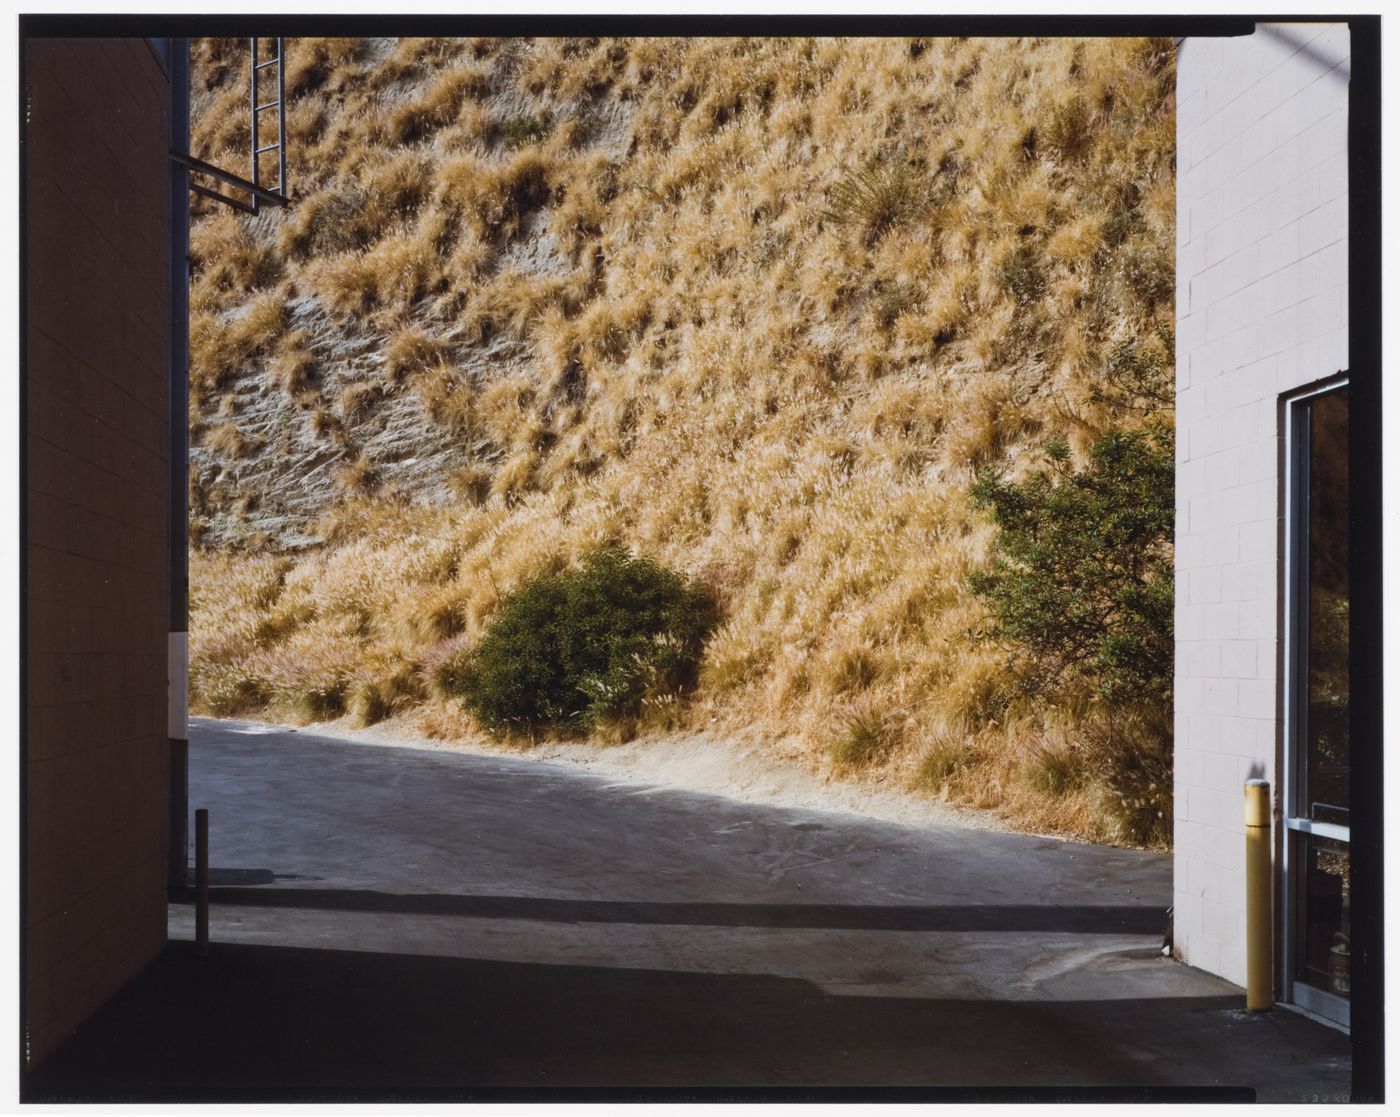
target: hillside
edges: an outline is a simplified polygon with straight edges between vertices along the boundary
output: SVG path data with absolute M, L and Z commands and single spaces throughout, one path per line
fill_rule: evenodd
M 1082 713 L 1006 704 L 1005 650 L 969 639 L 984 617 L 964 580 L 985 558 L 991 531 L 966 496 L 980 466 L 1032 467 L 1048 437 L 1062 434 L 1080 455 L 1098 434 L 1170 410 L 1174 276 L 1173 48 L 1162 40 L 299 40 L 288 40 L 290 209 L 247 216 L 200 202 L 191 233 L 191 701 L 203 713 L 408 720 L 418 731 L 447 738 L 479 732 L 432 670 L 478 638 L 499 599 L 526 578 L 611 540 L 685 571 L 715 592 L 723 613 L 692 700 L 613 734 L 723 730 L 826 765 L 828 747 L 861 726 L 877 726 L 881 753 L 853 776 L 922 786 L 930 794 L 1001 811 L 1025 827 L 1108 838 L 1114 825 L 1093 779 L 1041 779 L 1046 757 L 1071 756 Z M 194 154 L 238 170 L 247 166 L 247 53 L 244 41 L 199 40 L 194 46 Z

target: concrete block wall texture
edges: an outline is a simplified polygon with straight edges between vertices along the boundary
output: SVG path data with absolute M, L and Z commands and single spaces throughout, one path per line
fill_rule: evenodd
M 25 1041 L 31 1063 L 36 1063 L 157 953 L 165 943 L 168 746 L 166 734 L 166 639 L 169 593 L 168 547 L 169 97 L 165 74 L 147 41 L 30 39 L 24 43 L 25 331 L 26 694 L 25 779 L 24 974 Z
M 1177 100 L 1177 344 L 1175 942 L 1184 961 L 1244 984 L 1243 784 L 1250 777 L 1267 778 L 1278 792 L 1277 757 L 1281 746 L 1282 532 L 1282 395 L 1347 368 L 1348 188 L 1346 155 L 1350 34 L 1344 24 L 1259 25 L 1251 37 L 1184 40 L 1179 52 Z

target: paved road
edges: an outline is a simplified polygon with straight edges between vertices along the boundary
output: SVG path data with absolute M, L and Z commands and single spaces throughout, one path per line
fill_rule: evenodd
M 173 1097 L 195 1084 L 232 1089 L 407 1088 L 518 1086 L 1248 1086 L 1273 1099 L 1347 1091 L 1347 1038 L 1286 1011 L 1246 1016 L 1238 987 L 1160 957 L 1172 868 L 1166 856 L 961 828 L 910 828 L 843 815 L 787 810 L 602 779 L 567 766 L 516 758 L 357 744 L 253 725 L 196 720 L 191 731 L 191 806 L 210 809 L 214 956 L 202 966 L 179 948 L 125 1012 L 156 1030 L 161 997 L 195 989 L 189 1030 L 140 1081 Z M 172 939 L 192 938 L 193 909 L 186 902 L 171 906 Z

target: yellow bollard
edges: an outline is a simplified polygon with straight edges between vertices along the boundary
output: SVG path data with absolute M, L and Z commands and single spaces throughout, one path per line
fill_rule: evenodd
M 1246 945 L 1247 957 L 1246 1007 L 1249 1012 L 1269 1010 L 1273 1003 L 1273 921 L 1271 897 L 1272 875 L 1271 810 L 1270 785 L 1266 780 L 1250 779 L 1245 786 Z

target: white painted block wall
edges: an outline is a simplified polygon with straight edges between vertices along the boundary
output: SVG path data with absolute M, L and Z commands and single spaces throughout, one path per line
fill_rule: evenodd
M 1248 38 L 1186 39 L 1179 50 L 1177 104 L 1177 404 L 1174 940 L 1183 961 L 1244 984 L 1243 784 L 1250 776 L 1268 778 L 1278 792 L 1276 761 L 1281 739 L 1281 394 L 1334 374 L 1347 367 L 1347 111 L 1350 32 L 1338 24 L 1261 25 Z

